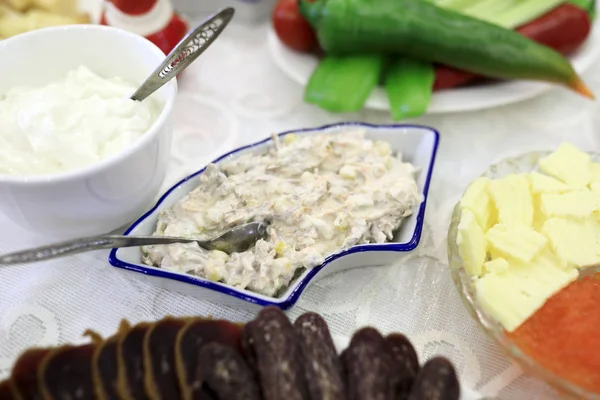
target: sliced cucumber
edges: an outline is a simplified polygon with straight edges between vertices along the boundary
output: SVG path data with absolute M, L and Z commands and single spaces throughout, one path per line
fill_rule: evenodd
M 489 18 L 488 21 L 506 28 L 513 29 L 532 21 L 545 14 L 560 5 L 566 2 L 565 0 L 524 0 L 503 12 Z
M 492 0 L 480 0 L 462 11 L 463 13 L 472 17 L 484 20 L 489 22 L 492 19 L 497 15 L 505 12 L 519 3 L 523 0 L 506 0 L 502 1 Z
M 503 27 L 509 29 L 513 29 L 534 20 L 560 5 L 567 2 L 567 0 L 429 0 L 441 7 L 465 14 Z M 574 3 L 580 3 L 582 8 L 589 10 L 589 3 L 594 0 L 570 0 Z

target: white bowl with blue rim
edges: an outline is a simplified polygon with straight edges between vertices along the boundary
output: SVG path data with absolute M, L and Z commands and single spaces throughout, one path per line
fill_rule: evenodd
M 245 305 L 251 308 L 273 305 L 286 309 L 293 306 L 310 283 L 317 279 L 348 269 L 359 267 L 386 265 L 395 261 L 401 253 L 410 252 L 418 246 L 421 237 L 429 187 L 439 140 L 439 133 L 434 129 L 428 127 L 415 125 L 373 125 L 355 122 L 349 122 L 313 128 L 294 130 L 279 134 L 280 137 L 290 134 L 303 135 L 312 135 L 322 133 L 336 133 L 347 128 L 363 128 L 368 139 L 388 141 L 395 153 L 401 153 L 404 161 L 412 163 L 417 169 L 416 181 L 424 200 L 414 214 L 405 219 L 391 242 L 380 244 L 364 244 L 351 247 L 328 256 L 322 264 L 314 268 L 305 270 L 277 297 L 271 297 L 185 273 L 173 272 L 141 263 L 141 248 L 126 248 L 114 249 L 110 252 L 109 261 L 111 265 L 139 274 L 141 278 L 166 289 L 225 305 L 237 307 Z M 160 198 L 155 206 L 140 218 L 126 231 L 124 235 L 151 235 L 155 230 L 159 212 L 173 206 L 188 193 L 197 187 L 199 175 L 203 173 L 204 168 L 178 182 Z M 248 152 L 263 152 L 273 141 L 269 138 L 254 144 L 239 148 L 224 155 L 212 162 L 216 164 Z

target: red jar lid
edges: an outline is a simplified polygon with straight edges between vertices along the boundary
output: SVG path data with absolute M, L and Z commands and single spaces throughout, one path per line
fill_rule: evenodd
M 102 24 L 116 27 L 127 30 L 145 37 L 154 43 L 166 54 L 172 50 L 186 34 L 189 28 L 187 23 L 176 13 L 170 0 L 106 0 L 101 22 Z

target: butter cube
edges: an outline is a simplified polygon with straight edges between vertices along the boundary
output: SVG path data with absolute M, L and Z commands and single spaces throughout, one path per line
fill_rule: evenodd
M 592 162 L 591 165 L 591 182 L 593 182 L 600 183 L 600 163 Z
M 528 181 L 525 175 L 511 174 L 502 179 L 489 181 L 488 190 L 498 213 L 498 222 L 505 225 L 531 226 L 533 221 L 533 200 Z
M 535 256 L 534 260 L 539 263 L 543 265 L 552 265 L 558 268 L 563 269 L 570 269 L 574 268 L 565 260 L 556 254 L 552 249 L 550 243 L 549 243 Z
M 563 193 L 572 189 L 569 186 L 562 182 L 552 177 L 535 172 L 527 174 L 528 179 L 530 183 L 532 193 L 536 194 L 541 193 Z
M 600 220 L 600 182 L 594 182 L 590 184 L 590 190 L 594 199 L 595 205 L 595 209 L 594 213 L 596 218 Z
M 553 265 L 535 259 L 531 262 L 524 264 L 510 262 L 509 270 L 499 274 L 488 274 L 475 282 L 476 296 L 477 300 L 484 310 L 500 323 L 509 333 L 516 329 L 531 316 L 553 295 L 578 278 L 578 271 L 573 268 L 565 270 Z
M 555 254 L 566 262 L 569 266 L 578 267 L 586 267 L 600 264 L 600 249 L 598 227 L 598 223 L 592 219 L 581 220 L 570 218 L 551 218 L 546 221 L 542 228 L 542 233 L 546 235 Z
M 540 198 L 540 207 L 546 218 L 568 216 L 576 218 L 585 218 L 592 214 L 597 207 L 597 202 L 592 192 L 586 188 L 585 189 L 559 194 L 551 194 L 553 193 L 542 194 Z
M 543 212 L 540 205 L 541 200 L 541 196 L 542 195 L 538 194 L 533 195 L 534 211 L 533 223 L 532 225 L 534 229 L 539 232 L 543 224 L 547 220 L 546 216 Z
M 586 186 L 590 183 L 592 175 L 592 171 L 590 155 L 578 149 L 570 143 L 563 143 L 556 151 L 546 157 L 542 158 L 539 162 L 539 167 L 541 171 L 556 178 L 569 185 L 575 187 L 582 187 Z
M 494 260 L 490 261 L 484 263 L 484 268 L 487 273 L 502 273 L 507 271 L 509 267 L 509 264 L 507 260 L 501 257 L 499 258 L 495 258 Z
M 486 243 L 483 231 L 477 222 L 475 215 L 470 210 L 466 209 L 462 211 L 461 220 L 458 226 L 457 241 L 460 255 L 463 261 L 466 272 L 471 276 L 479 276 L 482 272 L 482 268 L 486 255 Z
M 473 213 L 483 231 L 487 231 L 496 221 L 492 221 L 492 210 L 494 207 L 488 193 L 488 183 L 491 181 L 487 178 L 478 178 L 471 183 L 465 192 L 461 200 L 460 205 L 461 209 L 468 209 Z
M 543 235 L 537 232 L 530 227 L 522 226 L 509 226 L 501 224 L 497 224 L 488 231 L 485 236 L 490 247 L 502 254 L 508 257 L 527 262 L 531 261 L 536 254 L 547 244 L 547 238 Z

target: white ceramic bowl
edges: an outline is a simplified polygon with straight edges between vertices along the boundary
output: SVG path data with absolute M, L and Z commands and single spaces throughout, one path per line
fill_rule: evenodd
M 161 187 L 169 160 L 172 128 L 172 112 L 178 84 L 173 80 L 153 95 L 153 99 L 159 103 L 161 111 L 152 127 L 134 144 L 111 157 L 86 167 L 58 174 L 27 177 L 0 175 L 0 210 L 16 223 L 32 232 L 55 238 L 65 238 L 109 232 L 129 223 L 150 207 Z M 99 74 L 107 76 L 120 76 L 140 85 L 152 71 L 163 61 L 164 55 L 156 46 L 143 37 L 114 28 L 94 25 L 72 25 L 32 31 L 0 42 L 0 95 L 11 87 L 21 85 L 38 86 L 63 78 L 67 72 L 83 64 Z
M 405 220 L 394 238 L 393 243 L 357 245 L 327 257 L 322 265 L 305 271 L 294 281 L 280 297 L 271 297 L 200 278 L 189 274 L 173 272 L 142 264 L 140 248 L 129 248 L 113 249 L 109 256 L 109 261 L 112 265 L 145 275 L 150 283 L 185 294 L 232 306 L 263 306 L 274 305 L 286 309 L 294 305 L 309 283 L 314 280 L 344 270 L 356 267 L 386 265 L 397 259 L 398 253 L 411 251 L 416 248 L 420 240 L 429 186 L 439 139 L 438 132 L 429 127 L 410 125 L 372 125 L 360 123 L 344 123 L 315 128 L 284 132 L 280 136 L 289 134 L 308 135 L 327 132 L 335 132 L 345 128 L 361 127 L 366 130 L 368 138 L 389 141 L 393 150 L 402 154 L 404 160 L 410 162 L 419 169 L 417 184 L 424 197 L 424 201 L 416 212 Z M 154 207 L 139 219 L 126 231 L 125 235 L 151 235 L 155 230 L 159 212 L 172 206 L 198 185 L 198 176 L 203 173 L 203 169 L 180 181 L 166 192 Z M 263 152 L 272 140 L 268 139 L 263 141 L 235 150 L 217 159 L 214 164 L 248 152 Z

